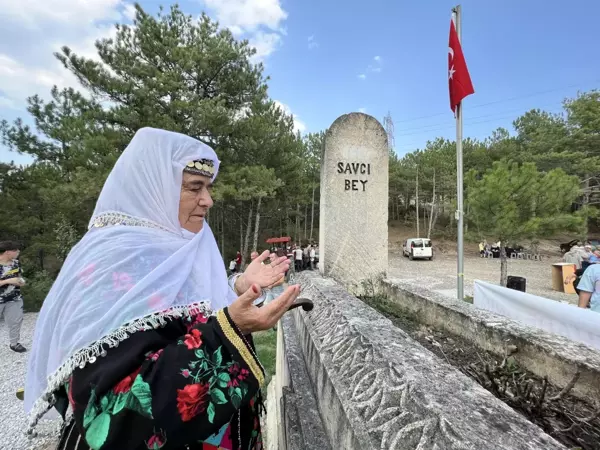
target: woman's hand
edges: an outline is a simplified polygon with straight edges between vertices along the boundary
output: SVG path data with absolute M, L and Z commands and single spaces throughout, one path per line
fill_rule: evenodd
M 261 291 L 258 285 L 254 284 L 227 308 L 231 319 L 243 334 L 248 334 L 259 331 L 267 330 L 273 327 L 278 321 L 288 310 L 300 293 L 300 288 L 298 285 L 290 286 L 278 297 L 260 309 L 252 304 L 260 296 Z
M 290 261 L 286 256 L 278 257 L 274 254 L 269 254 L 269 251 L 267 250 L 253 260 L 248 266 L 242 275 L 237 279 L 235 287 L 238 295 L 247 291 L 253 284 L 257 284 L 261 288 L 269 288 L 282 283 L 284 279 L 285 272 L 289 269 Z M 269 257 L 271 261 L 270 264 L 263 264 Z

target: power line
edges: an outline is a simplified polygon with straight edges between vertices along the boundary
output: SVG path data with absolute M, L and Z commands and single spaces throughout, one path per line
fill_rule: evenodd
M 559 91 L 588 84 L 600 82 L 600 79 L 596 79 L 588 82 L 577 83 L 557 88 L 550 89 L 542 91 L 539 91 L 523 95 L 500 100 L 493 101 L 485 103 L 473 105 L 469 105 L 468 108 L 469 110 L 486 106 L 522 99 Z M 449 114 L 448 112 L 441 112 L 439 113 L 401 120 L 396 120 L 395 124 L 407 122 Z
M 509 113 L 513 113 L 523 111 L 523 107 L 510 110 L 498 111 L 490 114 L 486 114 L 473 117 L 471 117 L 464 123 L 468 124 L 475 120 L 482 118 L 491 117 L 505 114 Z M 419 127 L 406 128 L 405 131 L 413 131 L 424 130 L 424 132 L 429 131 L 435 131 L 435 129 L 429 130 L 427 129 L 434 127 L 445 126 L 447 122 L 442 122 L 440 123 L 430 124 Z M 547 104 L 538 106 L 537 108 L 530 108 L 533 109 L 539 109 L 546 108 L 550 106 L 558 106 L 557 102 Z M 396 136 L 402 136 L 407 134 L 399 134 Z M 503 118 L 496 118 L 499 120 Z M 562 102 L 559 104 L 562 105 Z

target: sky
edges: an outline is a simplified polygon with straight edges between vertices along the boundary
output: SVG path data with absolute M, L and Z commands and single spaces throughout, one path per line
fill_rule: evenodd
M 394 123 L 395 148 L 399 155 L 424 147 L 427 141 L 440 137 L 455 139 L 455 124 L 448 97 L 447 47 L 452 1 L 349 0 L 184 0 L 178 3 L 184 11 L 195 16 L 204 11 L 240 38 L 247 38 L 257 49 L 256 61 L 262 61 L 269 79 L 269 95 L 294 117 L 296 129 L 304 133 L 325 130 L 339 115 L 360 110 L 381 120 L 389 111 Z M 553 0 L 506 0 L 499 2 L 464 0 L 462 4 L 462 46 L 476 93 L 463 101 L 465 137 L 483 139 L 499 126 L 511 129 L 512 120 L 533 107 L 560 113 L 562 99 L 600 86 L 600 29 L 597 25 L 600 3 L 596 0 L 572 0 L 567 4 Z M 78 83 L 52 55 L 65 44 L 81 55 L 95 57 L 95 39 L 114 35 L 114 23 L 129 23 L 132 17 L 132 3 L 122 0 L 0 0 L 0 118 L 11 122 L 20 117 L 32 123 L 25 109 L 26 97 L 37 94 L 47 99 L 52 85 L 77 87 Z M 10 152 L 0 145 L 0 161 L 31 162 L 30 157 Z M 157 12 L 159 5 L 170 6 L 167 1 L 143 0 L 139 2 L 147 12 Z

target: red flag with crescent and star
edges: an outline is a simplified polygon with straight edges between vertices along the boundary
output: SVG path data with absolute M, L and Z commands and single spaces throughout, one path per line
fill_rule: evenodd
M 474 93 L 474 90 L 468 70 L 461 46 L 455 26 L 454 22 L 451 18 L 448 53 L 448 69 L 449 87 L 450 105 L 453 112 L 456 112 L 456 106 L 466 97 Z

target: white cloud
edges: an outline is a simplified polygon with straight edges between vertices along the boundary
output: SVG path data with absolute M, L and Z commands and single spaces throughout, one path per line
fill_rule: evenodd
M 0 0 L 0 19 L 3 24 L 0 34 L 0 42 L 12 41 L 10 46 L 0 46 L 0 88 L 3 98 L 0 104 L 0 108 L 12 107 L 16 109 L 22 109 L 28 96 L 38 94 L 44 98 L 49 97 L 50 88 L 56 84 L 59 88 L 79 85 L 75 77 L 69 72 L 54 58 L 53 53 L 65 45 L 81 56 L 98 59 L 95 44 L 96 39 L 115 36 L 116 31 L 113 25 L 115 21 L 125 21 L 130 16 L 133 5 L 121 0 L 22 0 L 17 2 L 10 0 Z
M 248 39 L 251 45 L 255 47 L 257 52 L 252 62 L 261 62 L 282 45 L 282 39 L 287 33 L 282 23 L 287 19 L 288 14 L 282 7 L 279 0 L 203 0 L 204 4 L 214 18 L 218 20 L 221 26 L 228 28 L 237 37 L 244 37 Z
M 274 103 L 286 114 L 292 116 L 294 123 L 294 131 L 297 132 L 304 133 L 307 128 L 305 124 L 300 120 L 299 120 L 297 115 L 293 114 L 289 106 L 279 101 L 275 100 Z
M 365 72 L 358 75 L 358 79 L 365 80 L 367 77 L 366 73 L 378 73 L 382 72 L 382 60 L 381 56 L 377 56 L 379 55 L 373 57 L 373 63 L 369 64 L 367 67 Z
M 74 23 L 88 25 L 99 19 L 118 19 L 120 15 L 119 10 L 124 4 L 123 0 L 47 0 L 43 1 L 37 0 L 0 0 L 0 16 L 19 23 L 30 28 L 38 28 L 48 22 L 61 23 L 70 26 Z
M 259 62 L 264 60 L 268 56 L 276 50 L 281 44 L 282 38 L 280 34 L 274 33 L 269 33 L 257 32 L 250 38 L 249 43 L 256 49 L 256 53 L 253 57 L 253 62 Z
M 315 36 L 313 35 L 312 35 L 308 37 L 308 49 L 311 50 L 319 47 L 320 43 L 315 40 Z
M 257 30 L 263 26 L 271 30 L 278 31 L 282 23 L 287 17 L 287 13 L 282 8 L 279 0 L 204 0 L 204 4 L 215 13 L 215 18 L 219 21 L 222 26 L 230 28 L 233 27 L 244 32 L 252 32 Z
M 16 107 L 16 105 L 14 101 L 6 97 L 2 96 L 0 96 L 0 108 L 15 109 Z
M 132 4 L 126 4 L 124 8 L 123 13 L 124 16 L 131 21 L 135 20 L 136 13 L 136 9 L 134 5 Z
M 366 113 L 367 109 L 366 111 L 366 108 L 362 107 L 357 110 L 362 113 Z

